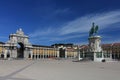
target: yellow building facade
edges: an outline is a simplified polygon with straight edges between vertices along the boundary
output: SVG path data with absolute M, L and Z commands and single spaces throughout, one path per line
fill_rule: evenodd
M 28 59 L 41 59 L 50 58 L 54 59 L 59 58 L 77 58 L 77 57 L 78 53 L 77 55 L 78 51 L 73 47 L 69 48 L 71 47 L 67 47 L 63 45 L 60 45 L 59 47 L 47 46 L 36 45 L 32 45 L 32 49 L 31 47 L 33 53 L 31 57 L 31 55 L 28 55 Z M 0 58 L 3 59 L 4 59 L 6 49 L 4 45 L 6 44 L 2 42 L 0 42 Z M 64 46 L 64 51 L 61 52 L 61 50 L 59 50 L 63 48 L 63 46 Z M 8 54 L 6 58 L 10 58 L 10 54 L 9 56 Z
M 33 59 L 37 59 L 52 58 L 76 58 L 77 56 L 77 51 L 74 46 L 73 44 L 59 44 L 50 46 L 34 45 L 29 42 L 29 37 L 23 33 L 25 32 L 22 31 L 22 29 L 18 29 L 15 34 L 11 34 L 9 35 L 9 39 L 6 43 L 0 42 L 0 58 L 3 59 L 13 58 L 17 59 L 18 58 Z

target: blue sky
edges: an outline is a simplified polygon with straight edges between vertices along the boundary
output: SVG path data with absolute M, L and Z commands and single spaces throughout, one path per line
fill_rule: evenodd
M 25 34 L 29 36 L 30 37 L 30 41 L 32 44 L 45 45 L 50 45 L 56 43 L 65 43 L 84 44 L 88 44 L 88 33 L 91 27 L 92 22 L 95 22 L 95 24 L 99 25 L 99 32 L 98 32 L 102 37 L 102 43 L 107 43 L 120 42 L 120 1 L 118 0 L 0 0 L 0 41 L 6 42 L 8 39 L 9 34 L 13 33 L 17 33 L 16 32 L 17 29 L 22 28 Z

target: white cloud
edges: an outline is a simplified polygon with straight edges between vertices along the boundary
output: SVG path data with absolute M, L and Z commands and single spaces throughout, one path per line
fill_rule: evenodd
M 91 14 L 81 17 L 78 18 L 74 20 L 67 23 L 67 25 L 63 26 L 60 32 L 62 31 L 61 35 L 62 33 L 62 35 L 67 34 L 78 32 L 82 33 L 87 32 L 88 32 L 91 27 L 91 23 L 94 22 L 99 25 L 101 29 L 103 29 L 107 27 L 111 27 L 109 25 L 119 22 L 120 22 L 120 10 L 116 10 L 118 11 L 105 12 L 103 13 Z
M 53 14 L 64 14 L 70 12 L 70 8 L 66 8 L 64 9 L 59 9 L 55 10 Z
M 107 39 L 102 41 L 102 44 L 111 43 L 120 43 L 120 38 L 113 38 L 115 39 L 112 38 L 108 40 Z
M 66 23 L 62 25 L 60 25 L 62 26 L 58 28 L 60 29 L 54 27 L 50 27 L 46 29 L 39 29 L 29 35 L 30 37 L 35 38 L 36 38 L 36 42 L 37 40 L 37 39 L 42 42 L 43 41 L 60 41 L 74 38 L 83 37 L 87 35 L 92 25 L 91 26 L 92 22 L 95 22 L 95 24 L 99 25 L 100 29 L 101 30 L 105 28 L 106 28 L 110 27 L 110 25 L 120 22 L 120 10 L 116 10 L 116 11 L 105 12 L 101 13 L 96 13 L 90 14 L 80 17 L 79 17 L 76 19 L 72 21 Z M 74 34 L 74 35 L 71 34 L 75 33 Z
M 55 33 L 54 29 L 53 29 L 49 27 L 50 28 L 44 29 L 38 29 L 32 33 L 29 34 L 30 37 L 36 37 L 45 36 Z
M 74 38 L 78 38 L 88 35 L 86 34 L 82 34 L 80 35 L 78 34 L 76 35 L 64 36 L 53 37 L 49 40 L 52 41 L 57 41 L 66 40 Z

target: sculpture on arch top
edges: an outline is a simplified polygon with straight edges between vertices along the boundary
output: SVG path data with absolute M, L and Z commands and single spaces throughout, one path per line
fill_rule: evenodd
M 24 35 L 24 31 L 23 33 L 22 28 L 19 28 L 16 32 L 16 34 L 23 35 Z

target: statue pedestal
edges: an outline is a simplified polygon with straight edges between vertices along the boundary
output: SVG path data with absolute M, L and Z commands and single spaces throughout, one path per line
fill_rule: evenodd
M 93 60 L 96 61 L 100 61 L 104 60 L 104 57 L 101 46 L 100 45 L 101 41 L 101 37 L 99 36 L 93 36 L 89 37 L 89 50 L 91 54 L 92 52 L 93 56 Z
M 110 60 L 112 56 L 111 57 L 110 53 L 104 53 L 102 49 L 100 44 L 101 42 L 101 36 L 96 35 L 98 31 L 98 25 L 95 25 L 93 22 L 92 24 L 92 28 L 90 30 L 89 35 L 89 39 L 88 37 L 89 41 L 89 54 L 92 54 L 92 59 L 95 61 L 102 61 L 103 62 L 107 60 Z
M 78 55 L 78 59 L 79 61 L 83 59 L 82 57 L 81 59 L 81 55 L 79 50 Z

